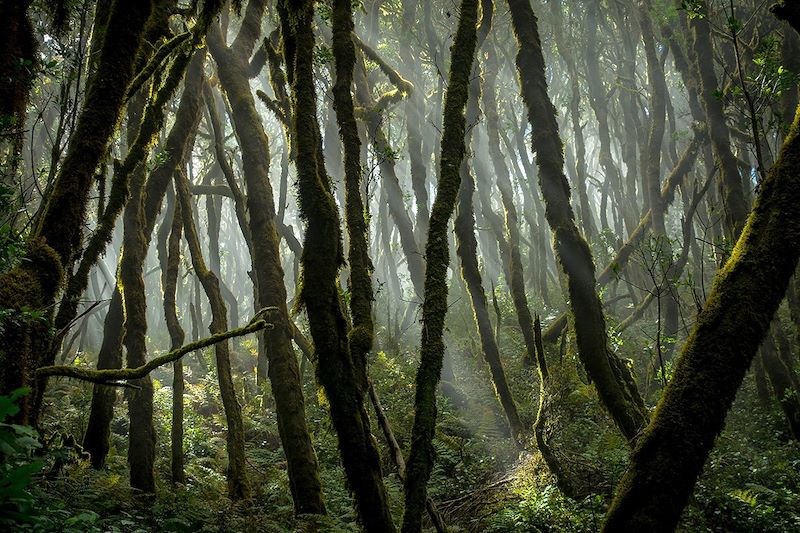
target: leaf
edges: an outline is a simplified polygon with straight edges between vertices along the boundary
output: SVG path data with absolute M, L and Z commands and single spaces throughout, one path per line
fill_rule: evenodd
M 178 517 L 174 517 L 166 520 L 162 523 L 163 529 L 165 531 L 180 533 L 187 533 L 193 530 L 192 525 L 186 520 L 182 518 Z

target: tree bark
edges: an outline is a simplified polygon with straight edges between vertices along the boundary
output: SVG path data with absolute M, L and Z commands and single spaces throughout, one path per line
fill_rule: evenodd
M 312 29 L 314 0 L 303 0 L 279 6 L 284 55 L 291 89 L 294 130 L 297 142 L 297 169 L 300 212 L 306 223 L 305 240 L 301 259 L 302 281 L 298 302 L 305 307 L 317 357 L 317 375 L 329 401 L 331 417 L 338 436 L 340 453 L 350 487 L 353 492 L 362 525 L 367 532 L 390 532 L 395 531 L 383 483 L 378 448 L 370 430 L 365 401 L 367 386 L 365 357 L 371 346 L 371 284 L 369 277 L 363 205 L 360 209 L 360 149 L 350 93 L 355 56 L 352 39 L 353 22 L 349 2 L 335 2 L 335 55 L 337 76 L 334 96 L 338 121 L 346 158 L 346 203 L 351 240 L 350 258 L 357 260 L 351 267 L 353 330 L 349 330 L 339 295 L 338 278 L 344 256 L 339 215 L 322 154 L 321 137 L 317 116 L 313 69 L 314 36 Z
M 227 424 L 228 480 L 228 495 L 234 500 L 247 499 L 251 493 L 247 477 L 244 444 L 244 430 L 241 409 L 237 399 L 231 370 L 230 355 L 230 346 L 227 340 L 214 345 L 220 391 Z M 209 300 L 212 314 L 212 319 L 209 330 L 212 335 L 228 330 L 227 311 L 216 274 L 207 268 L 202 253 L 200 241 L 195 226 L 188 180 L 181 168 L 174 176 L 181 217 L 193 267 Z
M 50 310 L 63 283 L 65 268 L 71 267 L 75 254 L 80 248 L 83 226 L 95 170 L 104 156 L 122 113 L 127 88 L 134 75 L 134 64 L 144 28 L 152 8 L 151 2 L 141 2 L 134 5 L 116 4 L 109 18 L 109 30 L 101 51 L 96 82 L 90 85 L 64 160 L 30 237 L 24 262 L 0 276 L 0 308 L 11 309 Z M 29 382 L 31 374 L 38 364 L 37 357 L 44 352 L 48 335 L 46 328 L 30 323 L 20 328 L 6 329 L 0 337 L 0 367 L 0 392 L 7 394 Z M 29 413 L 29 402 L 23 400 L 18 420 L 25 421 Z
M 268 174 L 270 157 L 269 144 L 249 86 L 248 59 L 258 36 L 265 7 L 265 0 L 251 0 L 245 10 L 242 28 L 231 46 L 226 46 L 218 27 L 213 26 L 207 43 L 216 63 L 221 85 L 231 107 L 234 131 L 241 149 L 244 179 L 247 187 L 246 200 L 249 217 L 248 225 L 252 240 L 251 252 L 258 308 L 275 308 L 269 318 L 274 327 L 264 336 L 269 360 L 269 377 L 275 399 L 279 431 L 287 459 L 288 474 L 296 513 L 324 514 L 325 510 L 319 478 L 317 460 L 305 419 L 305 403 L 300 382 L 298 361 L 292 348 L 285 288 L 276 228 L 275 204 Z
M 716 275 L 714 285 L 676 364 L 672 380 L 665 390 L 653 418 L 636 445 L 630 465 L 619 485 L 604 527 L 605 532 L 665 532 L 674 530 L 717 436 L 723 428 L 726 415 L 757 350 L 784 295 L 800 254 L 800 143 L 798 114 L 776 162 L 763 182 L 754 208 L 728 262 Z
M 548 95 L 544 61 L 536 18 L 528 0 L 508 0 L 513 27 L 519 46 L 517 65 L 521 86 L 522 97 L 527 109 L 529 122 L 533 125 L 532 146 L 539 168 L 539 181 L 546 208 L 546 217 L 554 236 L 555 253 L 566 275 L 579 355 L 588 374 L 594 382 L 601 400 L 623 434 L 629 440 L 633 440 L 647 421 L 646 409 L 629 368 L 608 350 L 604 316 L 595 285 L 594 267 L 590 249 L 577 228 L 569 200 L 569 186 L 563 172 L 563 154 L 553 105 Z
M 405 483 L 405 510 L 402 529 L 404 533 L 419 533 L 427 497 L 427 485 L 433 465 L 434 452 L 432 442 L 436 421 L 436 388 L 440 378 L 444 353 L 443 335 L 444 321 L 447 311 L 447 272 L 449 263 L 448 230 L 450 219 L 454 211 L 461 179 L 460 168 L 465 152 L 465 138 L 466 122 L 464 112 L 468 97 L 469 81 L 476 50 L 477 0 L 462 0 L 457 30 L 451 50 L 451 65 L 445 98 L 438 187 L 432 209 L 425 255 L 427 262 L 422 318 L 422 336 L 420 348 L 420 364 L 416 378 L 415 411 L 411 450 L 407 464 L 407 475 Z

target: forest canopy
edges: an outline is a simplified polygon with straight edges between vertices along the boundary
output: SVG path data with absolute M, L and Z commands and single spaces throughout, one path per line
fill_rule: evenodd
M 791 532 L 800 530 L 800 2 L 793 0 L 431 0 L 0 0 L 0 528 L 11 531 L 170 531 L 563 532 Z

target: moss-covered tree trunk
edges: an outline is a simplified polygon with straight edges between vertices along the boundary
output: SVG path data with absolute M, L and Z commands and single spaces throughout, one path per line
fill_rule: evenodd
M 164 251 L 159 248 L 159 257 L 162 269 L 161 278 L 165 319 L 170 339 L 170 351 L 180 348 L 185 340 L 185 333 L 182 327 L 177 313 L 176 298 L 178 277 L 180 266 L 180 248 L 183 225 L 181 207 L 175 196 L 171 194 L 171 207 L 165 217 L 164 224 L 169 223 L 169 233 Z M 185 483 L 183 444 L 184 389 L 185 389 L 182 358 L 173 363 L 171 430 L 171 480 L 173 484 Z
M 351 267 L 353 329 L 350 333 L 339 296 L 338 273 L 344 259 L 339 215 L 321 152 L 321 138 L 317 116 L 313 69 L 314 34 L 312 30 L 313 0 L 303 0 L 279 4 L 282 43 L 288 79 L 291 87 L 292 115 L 297 148 L 296 161 L 300 212 L 307 224 L 301 260 L 301 284 L 298 302 L 305 306 L 317 357 L 317 375 L 329 401 L 331 417 L 338 436 L 340 453 L 350 488 L 354 495 L 362 525 L 368 532 L 390 532 L 395 530 L 383 483 L 377 443 L 371 433 L 365 398 L 367 387 L 365 357 L 372 343 L 371 306 L 372 294 L 366 243 L 366 228 L 360 196 L 360 151 L 350 92 L 355 56 L 352 41 L 352 18 L 349 2 L 336 2 L 335 7 L 335 54 L 337 73 L 335 93 L 336 111 L 345 152 L 348 228 L 351 233 L 350 258 L 356 261 Z
M 64 268 L 71 266 L 76 253 L 80 250 L 83 226 L 95 170 L 103 157 L 122 113 L 127 88 L 134 75 L 134 65 L 145 24 L 151 12 L 151 1 L 133 4 L 116 3 L 108 21 L 108 34 L 101 49 L 96 81 L 90 85 L 64 160 L 30 237 L 25 261 L 0 277 L 0 309 L 44 311 L 46 318 L 52 316 L 52 306 L 63 282 Z M 0 392 L 7 393 L 23 385 L 30 385 L 30 377 L 47 345 L 48 334 L 40 319 L 31 320 L 23 318 L 24 325 L 20 328 L 5 328 L 0 338 Z M 27 419 L 29 405 L 23 402 L 19 419 Z
M 577 228 L 570 203 L 570 189 L 563 171 L 563 154 L 554 107 L 548 95 L 544 60 L 538 32 L 537 20 L 528 0 L 509 0 L 513 29 L 519 45 L 517 68 L 521 84 L 522 97 L 528 112 L 528 120 L 533 125 L 532 146 L 539 169 L 539 183 L 546 206 L 545 215 L 553 233 L 555 254 L 566 276 L 579 356 L 598 392 L 599 397 L 626 438 L 632 441 L 647 421 L 646 409 L 628 367 L 608 350 L 605 323 L 601 303 L 595 288 L 594 266 L 590 249 Z
M 22 148 L 29 95 L 38 65 L 38 45 L 28 13 L 32 0 L 0 0 L 0 13 L 4 13 L 0 20 L 0 58 L 0 184 L 13 189 Z M 0 220 L 5 220 L 10 213 L 0 211 Z
M 305 419 L 305 404 L 300 383 L 298 362 L 292 347 L 285 288 L 276 227 L 275 205 L 268 175 L 270 158 L 269 144 L 249 86 L 249 57 L 258 38 L 266 0 L 251 0 L 244 11 L 242 28 L 231 46 L 226 46 L 218 27 L 213 27 L 208 39 L 209 48 L 217 64 L 217 70 L 222 88 L 230 104 L 233 127 L 241 149 L 243 174 L 246 184 L 246 200 L 249 217 L 248 225 L 253 243 L 251 251 L 258 306 L 275 308 L 268 318 L 273 328 L 265 335 L 269 365 L 268 372 L 275 400 L 280 436 L 287 459 L 287 467 L 291 490 L 296 512 L 318 514 L 325 512 L 318 472 L 318 464 Z
M 362 196 L 361 142 L 355 115 L 352 93 L 353 79 L 356 57 L 352 38 L 354 26 L 351 3 L 347 0 L 334 0 L 332 18 L 332 41 L 336 72 L 335 82 L 332 89 L 337 123 L 343 148 L 345 193 L 345 218 L 349 243 L 347 259 L 350 267 L 349 284 L 350 294 L 350 310 L 352 326 L 348 336 L 351 357 L 358 372 L 357 378 L 363 393 L 367 386 L 366 357 L 372 348 L 374 337 L 374 326 L 372 316 L 373 289 L 372 278 L 373 267 L 369 254 L 367 211 Z
M 144 221 L 143 199 L 144 173 L 138 173 L 133 176 L 130 183 L 130 196 L 123 213 L 123 237 L 119 273 L 117 282 L 121 293 L 124 312 L 123 344 L 126 350 L 126 362 L 130 369 L 146 364 L 147 355 L 146 334 L 147 330 L 145 285 L 142 272 L 147 252 L 143 229 Z M 153 384 L 149 375 L 132 382 L 138 388 L 126 390 L 130 423 L 129 428 L 128 461 L 130 469 L 130 486 L 147 493 L 155 491 L 154 463 L 155 457 L 155 429 L 153 423 Z
M 183 92 L 173 125 L 164 144 L 165 160 L 150 172 L 144 187 L 143 210 L 143 237 L 146 242 L 150 240 L 165 193 L 175 171 L 185 165 L 193 145 L 200 118 L 201 91 L 205 53 L 196 52 L 187 69 Z M 109 448 L 110 427 L 117 390 L 112 387 L 96 384 L 93 389 L 89 418 L 83 444 L 91 456 L 91 463 L 96 468 L 103 467 Z M 98 369 L 120 368 L 122 364 L 122 339 L 124 328 L 124 314 L 122 294 L 116 285 L 105 319 L 103 340 L 98 357 Z M 123 253 L 118 261 L 126 260 Z
M 605 532 L 665 532 L 674 530 L 717 436 L 723 428 L 726 415 L 759 346 L 767 333 L 774 314 L 783 298 L 800 254 L 800 114 L 797 115 L 776 162 L 763 182 L 753 210 L 730 258 L 716 276 L 712 290 L 676 363 L 672 380 L 666 389 L 650 423 L 638 440 L 628 469 L 620 482 L 604 527 Z
M 230 498 L 236 500 L 249 498 L 250 489 L 247 477 L 244 444 L 244 429 L 241 411 L 237 398 L 231 370 L 230 355 L 230 344 L 226 341 L 214 345 L 220 393 L 227 423 L 228 481 L 228 490 Z M 188 179 L 181 168 L 175 175 L 176 190 L 186 239 L 190 253 L 192 265 L 209 300 L 212 316 L 212 320 L 209 329 L 212 334 L 221 333 L 228 330 L 227 310 L 216 274 L 208 269 L 202 254 L 201 244 L 195 227 Z
M 412 435 L 412 445 L 408 461 L 405 485 L 405 510 L 402 530 L 406 533 L 418 533 L 421 529 L 427 497 L 427 485 L 434 462 L 433 438 L 436 424 L 436 389 L 440 378 L 444 353 L 443 334 L 444 322 L 447 311 L 447 274 L 449 262 L 448 229 L 456 203 L 461 180 L 460 171 L 465 152 L 466 119 L 464 114 L 469 92 L 469 80 L 476 52 L 477 34 L 476 28 L 478 5 L 477 0 L 462 0 L 457 30 L 451 50 L 451 63 L 444 105 L 442 142 L 437 192 L 432 208 L 425 254 L 427 265 L 425 275 L 425 287 L 422 316 L 422 336 L 420 348 L 420 365 L 416 376 L 415 414 Z

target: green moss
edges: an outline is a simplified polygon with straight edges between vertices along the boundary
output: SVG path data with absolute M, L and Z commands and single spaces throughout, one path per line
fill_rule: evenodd
M 436 423 L 436 388 L 440 378 L 444 353 L 443 337 L 444 322 L 447 311 L 447 273 L 449 262 L 448 231 L 461 181 L 460 170 L 465 150 L 464 140 L 466 127 L 464 111 L 468 99 L 469 81 L 475 56 L 477 37 L 476 31 L 478 2 L 474 0 L 463 0 L 461 6 L 457 31 L 451 50 L 451 64 L 444 106 L 443 129 L 438 187 L 431 213 L 425 254 L 426 262 L 420 355 L 420 364 L 416 379 L 415 414 L 412 435 L 412 445 L 407 466 L 405 485 L 405 511 L 403 521 L 403 532 L 410 533 L 420 532 L 427 496 L 427 485 L 433 465 L 434 453 L 432 442 Z
M 781 150 L 779 157 L 762 183 L 760 192 L 732 256 L 715 277 L 713 288 L 677 361 L 672 379 L 665 391 L 652 419 L 635 446 L 630 467 L 621 481 L 607 518 L 605 531 L 670 531 L 674 529 L 717 436 L 723 428 L 726 415 L 758 348 L 783 297 L 800 255 L 800 140 L 798 136 L 798 115 Z

